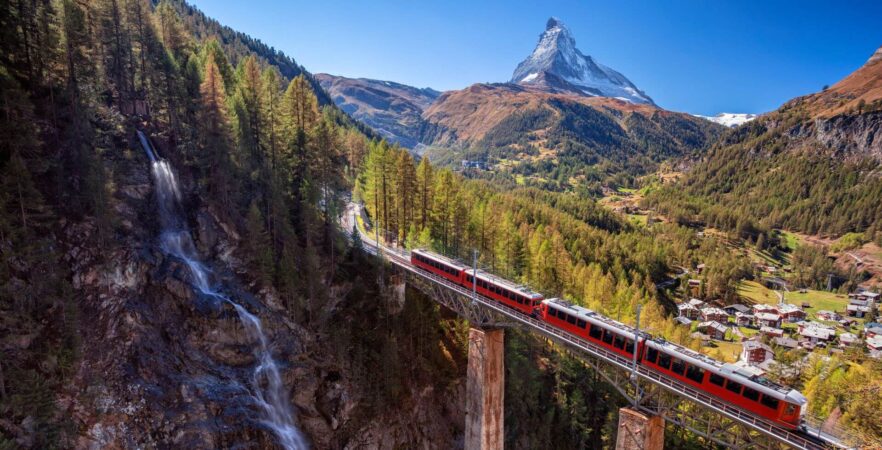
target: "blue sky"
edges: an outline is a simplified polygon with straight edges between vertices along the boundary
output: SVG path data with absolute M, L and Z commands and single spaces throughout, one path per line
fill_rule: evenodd
M 388 80 L 442 90 L 463 88 L 476 82 L 507 82 L 517 64 L 531 52 L 550 15 L 559 18 L 569 26 L 581 51 L 626 75 L 665 109 L 702 114 L 724 112 L 762 112 L 772 110 L 791 98 L 819 90 L 824 84 L 832 84 L 857 68 L 882 44 L 882 1 L 716 1 L 712 0 L 638 1 L 482 1 L 478 0 L 418 1 L 390 0 L 315 0 L 307 2 L 286 0 L 193 0 L 195 5 L 222 23 L 249 34 L 289 54 L 310 71 Z

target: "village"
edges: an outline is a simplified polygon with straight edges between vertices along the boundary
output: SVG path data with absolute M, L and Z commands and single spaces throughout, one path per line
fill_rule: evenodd
M 797 298 L 806 291 L 784 293 L 776 291 L 779 301 L 775 303 L 740 303 L 724 305 L 717 301 L 709 301 L 693 298 L 677 304 L 678 314 L 677 323 L 691 328 L 692 336 L 701 340 L 704 348 L 727 348 L 731 350 L 729 359 L 738 359 L 733 363 L 758 376 L 777 368 L 776 351 L 785 352 L 800 349 L 810 352 L 814 350 L 841 353 L 848 351 L 861 351 L 873 358 L 882 358 L 882 324 L 875 322 L 876 312 L 880 299 L 879 293 L 860 288 L 842 298 L 840 307 L 835 310 L 815 310 L 810 302 L 788 303 L 787 296 Z M 698 292 L 701 281 L 697 279 L 689 279 L 686 284 L 687 292 Z M 739 343 L 740 353 L 735 352 Z

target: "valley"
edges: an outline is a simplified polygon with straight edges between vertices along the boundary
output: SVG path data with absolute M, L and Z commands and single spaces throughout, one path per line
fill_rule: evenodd
M 510 34 L 530 35 L 532 29 L 495 30 L 512 50 L 486 60 L 501 77 L 463 81 L 449 53 L 439 54 L 424 87 L 449 76 L 445 91 L 324 69 L 361 66 L 366 73 L 414 76 L 426 46 L 441 33 L 453 46 L 470 21 L 435 14 L 413 35 L 400 5 L 377 5 L 370 32 L 352 29 L 359 6 L 260 3 L 251 13 L 224 17 L 279 38 L 269 23 L 284 22 L 275 8 L 300 8 L 283 30 L 297 41 L 266 42 L 225 25 L 184 0 L 40 0 L 0 5 L 0 427 L 0 448 L 227 448 L 340 449 L 619 448 L 634 438 L 627 421 L 642 415 L 655 442 L 632 443 L 634 448 L 878 448 L 882 442 L 882 324 L 882 47 L 841 80 L 763 112 L 677 111 L 666 87 L 678 62 L 700 48 L 691 37 L 675 59 L 618 60 L 612 52 L 654 44 L 650 30 L 635 28 L 636 41 L 586 26 L 585 17 L 523 18 L 540 32 L 530 51 Z M 377 46 L 385 54 L 400 52 L 399 63 L 380 68 L 378 56 L 348 57 L 344 49 Z M 676 80 L 680 95 L 701 87 L 699 71 Z M 706 69 L 756 57 L 755 51 L 708 60 Z M 737 95 L 718 88 L 713 108 L 732 106 Z M 576 47 L 577 32 L 584 47 L 628 70 L 618 71 Z M 481 20 L 513 13 L 472 5 Z M 394 40 L 381 20 L 398 20 Z M 240 6 L 199 4 L 228 13 Z

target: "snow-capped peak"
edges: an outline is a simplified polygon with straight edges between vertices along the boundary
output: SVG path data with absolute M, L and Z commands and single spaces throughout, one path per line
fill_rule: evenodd
M 757 114 L 743 113 L 721 113 L 714 116 L 709 116 L 695 115 L 698 117 L 729 127 L 736 127 L 752 120 L 753 120 L 759 116 Z
M 622 74 L 595 61 L 592 57 L 584 55 L 576 48 L 575 40 L 566 25 L 557 18 L 552 17 L 547 22 L 545 31 L 540 35 L 539 42 L 530 56 L 518 65 L 510 82 L 526 85 L 539 86 L 553 90 L 577 93 L 583 95 L 619 98 L 629 102 L 654 104 L 651 98 L 641 91 Z

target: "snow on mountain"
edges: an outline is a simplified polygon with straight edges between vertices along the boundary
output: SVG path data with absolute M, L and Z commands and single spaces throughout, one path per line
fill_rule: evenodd
M 698 117 L 729 127 L 736 127 L 752 120 L 758 117 L 758 114 L 740 113 L 721 113 L 714 116 L 707 116 L 695 115 Z
M 532 54 L 518 65 L 513 74 L 511 82 L 526 86 L 533 86 L 556 92 L 569 92 L 589 96 L 610 97 L 640 104 L 654 104 L 651 98 L 638 88 L 622 74 L 597 62 L 590 56 L 583 55 L 576 47 L 575 40 L 567 27 L 559 20 L 553 17 L 548 20 L 545 30 Z

